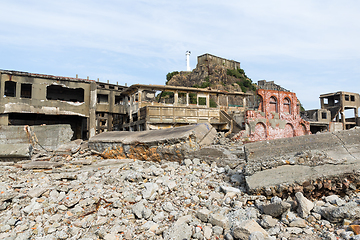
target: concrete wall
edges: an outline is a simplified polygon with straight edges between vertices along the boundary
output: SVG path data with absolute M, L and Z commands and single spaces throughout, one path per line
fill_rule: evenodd
M 34 113 L 39 114 L 62 115 L 74 115 L 84 117 L 89 117 L 90 82 L 77 82 L 62 80 L 47 79 L 38 77 L 13 75 L 5 73 L 0 73 L 1 77 L 0 82 L 0 94 L 5 97 L 0 98 L 0 113 Z M 74 101 L 52 100 L 47 99 L 47 86 L 61 86 L 66 89 L 82 89 L 84 94 L 84 101 Z M 16 84 L 16 92 L 15 97 L 6 96 L 5 91 L 5 84 L 8 80 Z M 22 84 L 30 84 L 32 91 L 30 98 L 21 98 L 21 92 Z
M 228 68 L 232 69 L 236 69 L 240 68 L 240 62 L 234 61 L 235 60 L 230 60 L 212 55 L 210 54 L 203 54 L 205 55 L 198 56 L 197 61 L 198 61 L 197 65 L 207 64 L 211 64 L 222 65 Z
M 59 125 L 31 126 L 0 126 L 0 145 L 15 144 L 31 144 L 35 147 L 41 148 L 43 147 L 48 150 L 55 150 L 59 146 L 70 141 L 73 135 L 70 125 L 61 124 Z

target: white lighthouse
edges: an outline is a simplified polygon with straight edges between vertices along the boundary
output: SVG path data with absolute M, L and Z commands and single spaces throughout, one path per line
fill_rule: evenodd
M 191 52 L 190 51 L 186 51 L 186 59 L 187 67 L 187 71 L 191 71 L 190 66 L 190 56 Z

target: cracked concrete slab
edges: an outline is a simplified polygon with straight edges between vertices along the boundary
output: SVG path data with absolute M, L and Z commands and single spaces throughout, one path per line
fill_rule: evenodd
M 360 129 L 352 129 L 350 130 L 297 137 L 252 143 L 245 145 L 245 149 L 247 165 L 245 168 L 246 180 L 248 189 L 252 192 L 260 191 L 272 187 L 276 187 L 295 184 L 301 185 L 305 182 L 314 181 L 318 179 L 331 179 L 335 177 L 348 176 L 354 175 L 360 167 Z

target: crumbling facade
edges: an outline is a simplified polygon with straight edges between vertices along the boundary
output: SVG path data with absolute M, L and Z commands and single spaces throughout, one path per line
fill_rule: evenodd
M 240 139 L 246 142 L 250 142 L 298 136 L 310 134 L 310 123 L 300 118 L 300 105 L 296 96 L 295 93 L 284 91 L 258 89 L 257 94 L 259 98 L 258 110 L 246 110 L 243 124 L 246 129 L 241 131 L 233 138 Z
M 101 83 L 86 79 L 63 77 L 22 72 L 0 70 L 0 93 L 2 97 L 0 100 L 0 125 L 17 125 L 70 124 L 74 134 L 74 138 L 80 138 L 85 139 L 103 131 L 112 130 L 114 125 L 120 114 L 125 114 L 125 110 L 123 106 L 119 104 L 119 98 L 120 94 L 125 87 L 117 85 Z
M 315 133 L 320 131 L 329 131 L 331 132 L 341 130 L 349 129 L 356 126 L 360 126 L 360 121 L 358 115 L 358 110 L 360 106 L 360 99 L 359 94 L 350 92 L 339 91 L 339 92 L 324 94 L 320 95 L 320 99 L 321 109 L 309 110 L 303 114 L 303 118 L 308 120 L 310 123 L 311 131 Z
M 119 130 L 132 131 L 139 131 L 166 128 L 207 122 L 212 124 L 217 130 L 226 131 L 230 130 L 234 125 L 234 121 L 228 114 L 228 112 L 240 111 L 241 112 L 246 109 L 246 98 L 253 94 L 238 92 L 229 92 L 217 90 L 197 88 L 171 86 L 153 85 L 145 85 L 137 84 L 131 86 L 122 92 L 123 105 L 125 106 L 127 114 L 122 117 L 122 121 L 119 125 Z

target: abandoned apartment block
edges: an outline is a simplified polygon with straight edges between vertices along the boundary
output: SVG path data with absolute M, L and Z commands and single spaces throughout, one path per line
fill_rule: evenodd
M 310 122 L 310 127 L 312 132 L 330 131 L 331 132 L 341 130 L 349 129 L 356 126 L 359 126 L 360 122 L 358 115 L 358 110 L 360 106 L 360 101 L 359 94 L 350 92 L 338 91 L 340 92 L 324 94 L 320 95 L 320 101 L 321 109 L 308 110 L 303 113 L 303 118 Z
M 13 71 L 0 70 L 0 92 L 2 97 L 0 101 L 0 125 L 19 125 L 64 124 L 62 123 L 70 124 L 74 134 L 74 139 L 79 138 L 85 139 L 103 131 L 112 130 L 114 125 L 119 119 L 119 115 L 125 114 L 124 107 L 119 104 L 119 100 L 116 101 L 125 87 L 117 85 L 96 82 L 86 79 L 53 76 Z

